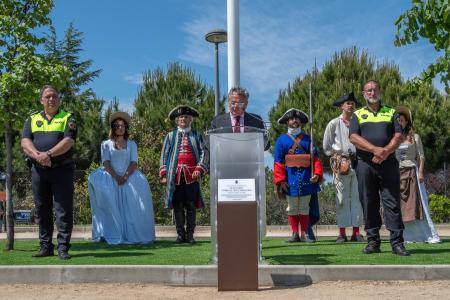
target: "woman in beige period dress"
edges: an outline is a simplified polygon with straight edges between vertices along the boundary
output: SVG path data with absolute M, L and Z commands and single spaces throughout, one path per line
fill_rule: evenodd
M 412 126 L 412 119 L 410 110 L 406 107 L 400 106 L 395 109 L 399 115 L 399 121 L 404 131 L 402 143 L 396 151 L 396 155 L 400 168 L 400 197 L 402 216 L 405 227 L 403 234 L 405 242 L 418 242 L 439 243 L 440 239 L 432 221 L 429 210 L 428 202 L 428 198 L 424 182 L 423 170 L 424 166 L 424 155 L 423 146 L 419 135 L 414 133 Z

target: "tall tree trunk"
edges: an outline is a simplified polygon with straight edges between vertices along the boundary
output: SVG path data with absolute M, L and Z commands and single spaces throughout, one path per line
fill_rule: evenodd
M 6 165 L 6 214 L 7 236 L 5 250 L 9 251 L 14 249 L 14 223 L 13 212 L 12 189 L 12 134 L 11 125 L 10 121 L 6 121 L 5 126 Z

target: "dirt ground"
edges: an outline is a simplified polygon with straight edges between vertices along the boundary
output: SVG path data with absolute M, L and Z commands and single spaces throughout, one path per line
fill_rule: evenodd
M 367 281 L 342 282 L 322 282 L 302 287 L 262 287 L 258 291 L 246 292 L 218 292 L 216 287 L 185 287 L 144 284 L 66 284 L 44 285 L 15 284 L 11 285 L 0 284 L 0 299 L 88 299 L 92 300 L 103 299 L 206 299 L 306 299 L 406 299 L 410 300 L 417 299 L 448 299 L 450 292 L 450 281 L 391 281 L 387 282 Z

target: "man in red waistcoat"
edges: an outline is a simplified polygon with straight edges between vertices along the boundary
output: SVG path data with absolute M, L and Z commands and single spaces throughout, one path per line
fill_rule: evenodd
M 185 105 L 180 105 L 173 109 L 169 114 L 169 118 L 176 121 L 177 128 L 166 135 L 161 154 L 160 161 L 160 172 L 161 182 L 166 185 L 166 194 L 165 192 L 166 207 L 174 210 L 177 235 L 176 243 L 195 243 L 194 236 L 193 238 L 196 219 L 196 208 L 203 208 L 204 205 L 200 189 L 200 184 L 201 176 L 207 172 L 208 168 L 208 155 L 203 138 L 200 133 L 191 129 L 192 118 L 200 116 L 195 109 Z

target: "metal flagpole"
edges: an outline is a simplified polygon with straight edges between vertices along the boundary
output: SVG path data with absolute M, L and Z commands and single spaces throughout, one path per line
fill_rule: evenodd
M 227 92 L 233 87 L 240 86 L 240 59 L 239 26 L 239 0 L 227 0 L 227 21 L 228 43 L 228 88 Z

